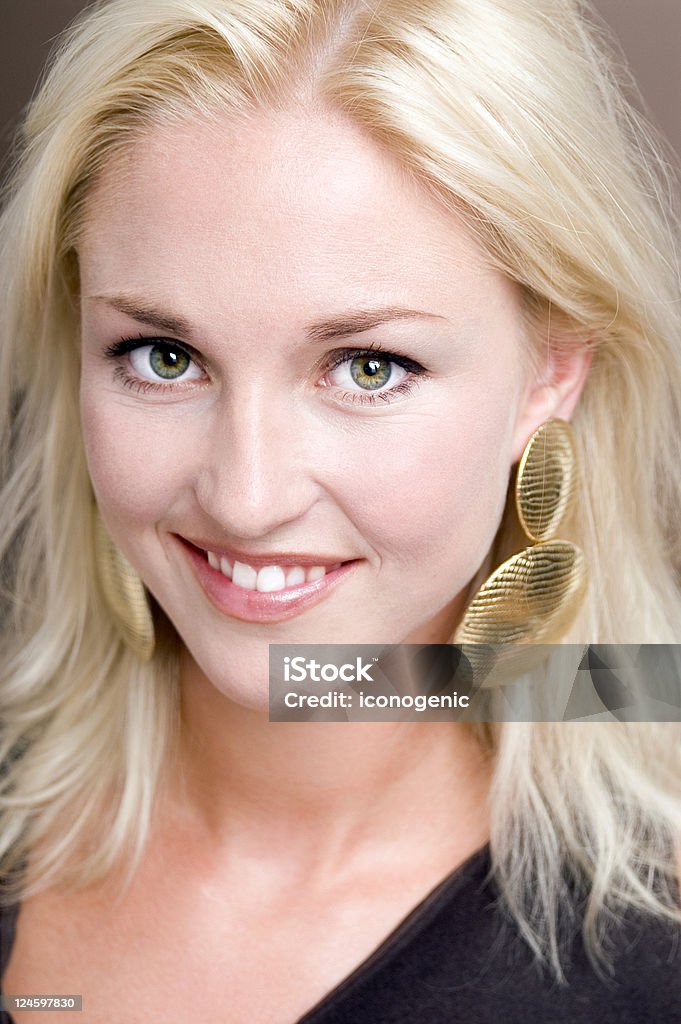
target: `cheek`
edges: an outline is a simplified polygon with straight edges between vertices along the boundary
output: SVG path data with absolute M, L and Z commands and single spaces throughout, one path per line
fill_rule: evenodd
M 143 415 L 139 406 L 113 395 L 105 388 L 89 387 L 85 378 L 81 390 L 81 416 L 85 454 L 94 492 L 101 512 L 114 537 L 124 551 L 132 544 L 137 533 L 153 526 L 161 516 L 178 484 L 176 473 L 181 469 L 181 461 L 173 451 L 172 432 L 167 421 Z
M 505 504 L 512 453 L 513 395 L 507 394 L 497 402 L 475 401 L 475 395 L 451 395 L 450 400 L 392 426 L 397 434 L 390 443 L 384 437 L 367 475 L 363 501 L 358 490 L 356 506 L 380 549 L 404 566 L 442 562 L 449 567 L 460 561 L 463 572 L 476 570 L 487 551 L 498 526 Z

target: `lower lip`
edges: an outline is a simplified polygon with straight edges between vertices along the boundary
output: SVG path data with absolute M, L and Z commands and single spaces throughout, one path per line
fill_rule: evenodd
M 210 567 L 204 552 L 177 535 L 173 535 L 188 556 L 201 585 L 214 606 L 221 612 L 242 621 L 266 623 L 284 621 L 297 615 L 303 610 L 321 601 L 332 592 L 349 573 L 359 564 L 359 559 L 344 563 L 338 568 L 326 573 L 324 577 L 316 581 L 274 592 L 262 593 L 237 586 L 221 572 Z

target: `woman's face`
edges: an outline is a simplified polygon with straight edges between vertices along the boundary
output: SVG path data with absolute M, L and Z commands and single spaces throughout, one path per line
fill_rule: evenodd
M 460 617 L 467 586 L 489 549 L 503 511 L 510 468 L 534 427 L 530 383 L 523 368 L 523 330 L 515 288 L 485 264 L 484 254 L 456 217 L 446 212 L 355 126 L 332 114 L 261 113 L 251 124 L 193 122 L 151 133 L 111 164 L 91 198 L 79 251 L 82 292 L 82 420 L 89 471 L 102 515 L 114 539 L 174 623 L 198 669 L 224 694 L 247 705 L 260 706 L 267 692 L 268 643 L 350 643 L 447 642 Z M 350 562 L 310 583 L 310 567 Z M 200 548 L 223 557 L 227 575 Z

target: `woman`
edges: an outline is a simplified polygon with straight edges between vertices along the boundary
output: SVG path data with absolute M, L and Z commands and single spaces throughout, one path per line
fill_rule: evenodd
M 4 469 L 0 535 L 11 603 L 2 642 L 2 831 L 6 994 L 83 994 L 83 1020 L 288 1022 L 497 1020 L 664 1021 L 679 1010 L 679 738 L 676 724 L 638 724 L 277 723 L 266 720 L 269 644 L 447 643 L 454 637 L 613 643 L 672 643 L 681 636 L 678 456 L 681 362 L 673 224 L 649 131 L 617 91 L 604 46 L 572 0 L 388 0 L 371 5 L 334 0 L 112 0 L 93 7 L 69 33 L 30 109 L 2 224 L 6 306 L 0 354 Z M 503 561 L 546 535 L 514 512 L 514 480 L 521 457 L 540 440 L 540 480 L 557 443 L 573 472 L 573 435 L 583 483 L 550 538 L 560 559 L 550 602 L 506 637 L 483 582 Z M 25 1006 L 14 1013 L 17 1023 L 46 1019 Z

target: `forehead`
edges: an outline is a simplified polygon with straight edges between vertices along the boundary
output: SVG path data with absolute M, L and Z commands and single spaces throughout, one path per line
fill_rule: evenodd
M 456 214 L 446 210 L 412 178 L 397 160 L 341 113 L 320 110 L 260 112 L 249 121 L 227 117 L 211 123 L 200 119 L 160 126 L 122 151 L 109 165 L 89 199 L 79 251 L 87 290 L 147 289 L 166 295 L 169 280 L 185 283 L 193 295 L 232 296 L 235 301 L 262 304 L 264 295 L 282 305 L 306 303 L 309 294 L 331 303 L 381 299 L 409 298 L 442 306 L 453 291 L 457 305 L 486 291 L 486 301 L 509 296 L 510 285 L 487 265 L 484 252 Z

